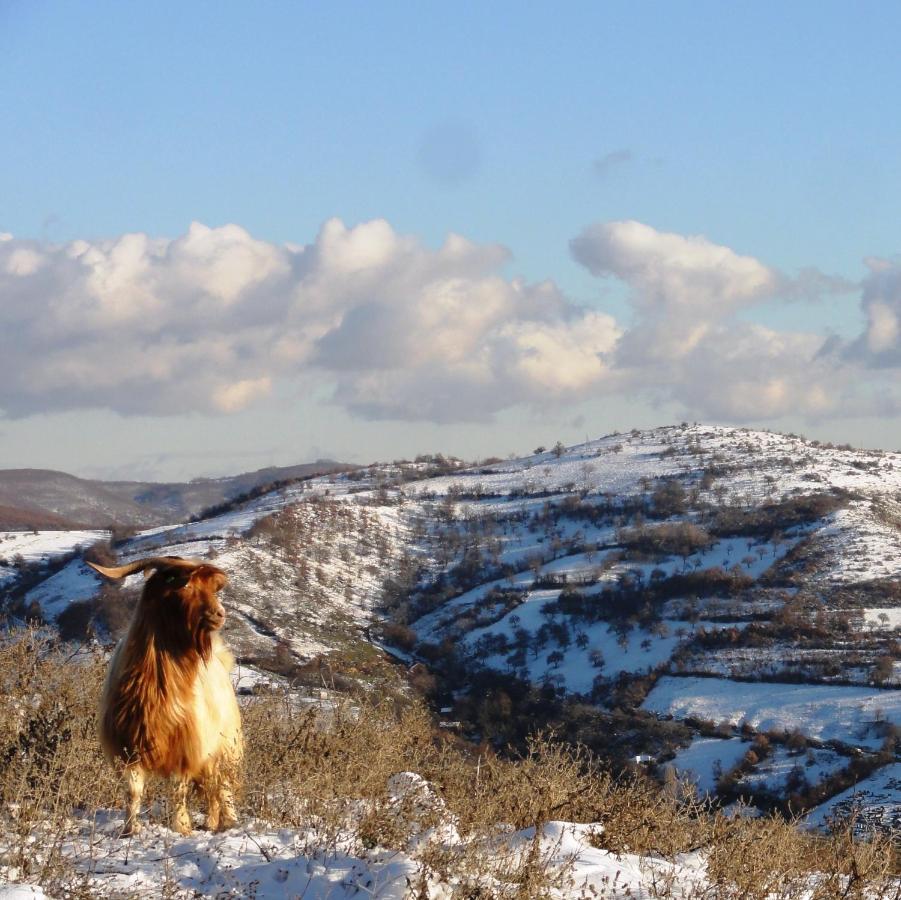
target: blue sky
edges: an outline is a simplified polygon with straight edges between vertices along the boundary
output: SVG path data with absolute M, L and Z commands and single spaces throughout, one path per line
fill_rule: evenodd
M 109 390 L 70 392 L 24 384 L 32 402 L 0 398 L 0 466 L 42 465 L 76 471 L 175 477 L 297 461 L 316 451 L 359 460 L 442 449 L 473 455 L 529 450 L 534 443 L 685 417 L 785 428 L 870 445 L 898 446 L 896 315 L 901 307 L 892 268 L 877 284 L 865 258 L 896 265 L 901 244 L 901 123 L 893 110 L 901 69 L 896 46 L 901 7 L 889 3 L 479 4 L 125 3 L 0 0 L 0 91 L 6 139 L 0 142 L 0 222 L 9 254 L 27 244 L 48 271 L 57 248 L 79 241 L 106 243 L 133 232 L 175 242 L 197 221 L 213 229 L 234 223 L 255 240 L 276 247 L 314 245 L 326 221 L 337 217 L 349 228 L 377 219 L 419 244 L 418 272 L 452 231 L 481 247 L 500 244 L 509 252 L 489 265 L 465 263 L 464 304 L 479 305 L 484 279 L 552 281 L 564 299 L 552 316 L 532 300 L 497 300 L 508 311 L 468 343 L 473 354 L 514 334 L 526 357 L 540 356 L 535 327 L 570 329 L 557 347 L 593 348 L 606 359 L 604 373 L 574 375 L 550 391 L 540 384 L 473 414 L 434 412 L 445 394 L 469 396 L 459 377 L 437 384 L 430 375 L 450 365 L 446 356 L 424 359 L 411 378 L 436 397 L 420 405 L 383 355 L 350 385 L 345 357 L 323 360 L 323 349 L 351 340 L 351 312 L 378 304 L 413 303 L 402 319 L 424 312 L 445 269 L 420 283 L 391 279 L 337 305 L 289 367 L 266 373 L 256 358 L 234 383 L 254 384 L 224 411 L 222 372 L 208 382 L 219 404 L 171 403 L 175 383 L 134 405 Z M 763 368 L 807 352 L 826 396 L 843 395 L 842 404 L 801 396 L 800 373 L 788 371 L 772 405 L 745 402 L 755 349 L 736 364 L 713 359 L 703 343 L 676 364 L 670 351 L 636 357 L 636 349 L 687 316 L 718 332 L 718 344 L 742 342 L 755 324 L 792 340 L 769 357 L 774 341 L 757 336 Z M 651 296 L 672 288 L 673 258 L 688 248 L 661 235 L 697 236 L 780 275 L 734 295 L 728 321 L 668 296 L 651 311 Z M 580 262 L 569 246 L 590 225 L 630 221 L 654 230 L 636 238 L 656 262 L 623 263 L 624 233 L 608 231 Z M 708 368 L 714 373 L 744 367 L 740 400 L 714 403 L 692 380 Z M 28 294 L 29 308 L 82 302 L 46 294 L 72 282 L 62 274 Z M 612 316 L 606 338 L 597 324 L 575 326 L 576 307 Z M 34 328 L 8 312 L 6 337 L 19 345 Z M 64 347 L 67 364 L 99 345 L 99 329 L 90 343 Z M 832 334 L 844 345 L 828 366 L 821 343 Z M 511 390 L 512 373 L 494 381 L 481 380 L 482 390 Z M 717 254 L 710 250 L 694 273 L 705 284 Z M 374 407 L 362 397 L 375 378 L 381 395 Z M 178 333 L 178 306 L 160 334 Z M 234 328 L 261 323 L 249 314 L 235 317 Z M 630 358 L 615 334 L 632 331 Z M 299 254 L 265 271 L 301 266 Z M 442 343 L 449 335 L 429 331 L 421 340 Z M 496 374 L 509 347 L 486 364 Z M 171 448 L 172 427 L 181 433 L 193 433 Z M 134 352 L 149 352 L 146 332 Z M 415 299 L 382 294 L 413 290 Z

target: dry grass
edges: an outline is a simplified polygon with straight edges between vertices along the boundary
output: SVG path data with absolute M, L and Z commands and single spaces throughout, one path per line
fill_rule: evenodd
M 511 849 L 506 834 L 553 820 L 601 823 L 596 845 L 615 853 L 635 853 L 672 859 L 687 851 L 705 851 L 709 878 L 691 895 L 699 898 L 898 897 L 898 858 L 887 838 L 858 843 L 843 829 L 827 839 L 810 837 L 780 819 L 728 819 L 644 778 L 617 779 L 599 768 L 585 752 L 538 734 L 523 758 L 513 761 L 482 753 L 438 732 L 427 710 L 416 701 L 353 701 L 326 711 L 304 709 L 287 693 L 254 698 L 244 710 L 248 748 L 241 816 L 250 828 L 253 820 L 305 830 L 311 852 L 327 853 L 353 835 L 359 853 L 372 846 L 417 850 L 423 891 L 428 881 L 454 881 L 458 897 L 542 898 L 568 877 L 565 868 L 554 867 L 536 839 L 524 848 Z M 19 876 L 70 896 L 91 894 L 62 847 L 75 815 L 89 822 L 98 811 L 120 808 L 119 778 L 102 758 L 96 738 L 95 708 L 104 670 L 103 659 L 85 654 L 75 656 L 32 633 L 22 633 L 0 644 L 0 865 L 16 869 Z M 438 800 L 429 806 L 390 798 L 386 785 L 392 774 L 417 771 L 432 785 Z M 150 783 L 147 799 L 151 817 L 166 816 L 168 787 Z M 453 826 L 459 831 L 460 841 L 428 843 L 428 829 Z M 652 887 L 655 897 L 676 896 L 681 888 L 662 877 Z M 35 835 L 43 851 L 35 853 Z

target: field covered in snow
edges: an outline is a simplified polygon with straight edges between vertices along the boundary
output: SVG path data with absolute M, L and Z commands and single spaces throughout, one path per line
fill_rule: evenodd
M 698 737 L 665 765 L 673 768 L 679 777 L 687 778 L 702 793 L 715 793 L 717 781 L 720 775 L 732 768 L 744 757 L 750 747 L 750 743 L 736 738 L 723 739 L 719 738 Z
M 681 718 L 691 717 L 716 723 L 725 722 L 738 726 L 746 722 L 758 731 L 778 730 L 791 732 L 796 729 L 808 737 L 823 741 L 837 741 L 854 746 L 878 748 L 884 740 L 884 728 L 880 723 L 901 724 L 901 691 L 872 689 L 848 686 L 738 682 L 727 679 L 665 676 L 658 681 L 642 705 L 645 710 L 659 714 Z
M 741 786 L 768 791 L 780 796 L 785 796 L 805 783 L 815 785 L 828 776 L 847 766 L 849 759 L 829 749 L 812 749 L 805 752 L 793 751 L 783 745 L 776 745 L 771 754 L 755 767 L 753 771 L 742 779 Z

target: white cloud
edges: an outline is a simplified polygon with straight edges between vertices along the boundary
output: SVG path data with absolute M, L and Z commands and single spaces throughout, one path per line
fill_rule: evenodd
M 270 393 L 272 385 L 269 377 L 264 376 L 256 379 L 246 379 L 216 388 L 213 394 L 213 404 L 220 411 L 226 413 L 233 413 L 245 409 L 256 400 Z
M 897 312 L 884 302 L 875 301 L 869 304 L 868 311 L 867 345 L 872 352 L 878 354 L 889 350 L 897 346 L 899 335 L 899 324 Z
M 660 231 L 637 221 L 617 221 L 592 225 L 571 241 L 570 246 L 575 259 L 597 276 L 614 276 L 630 284 L 634 306 L 640 311 L 655 312 L 666 310 L 685 312 L 702 311 L 708 316 L 725 315 L 740 306 L 771 294 L 779 281 L 775 272 L 752 257 L 738 255 L 730 248 L 712 243 L 703 236 L 686 236 Z
M 9 254 L 6 261 L 6 270 L 7 274 L 20 276 L 27 276 L 32 274 L 40 268 L 42 261 L 40 255 L 32 249 L 28 247 L 20 247 Z
M 667 393 L 687 410 L 701 417 L 715 420 L 740 422 L 768 420 L 790 415 L 817 418 L 843 412 L 854 386 L 847 368 L 837 364 L 832 354 L 823 354 L 824 337 L 814 334 L 780 332 L 757 325 L 730 323 L 716 325 L 695 348 L 670 371 Z
M 750 305 L 781 300 L 816 299 L 823 294 L 847 293 L 853 286 L 848 281 L 807 268 L 791 279 L 757 260 L 702 237 L 661 232 L 635 221 L 592 224 L 570 243 L 574 258 L 599 277 L 614 276 L 627 284 L 636 318 L 617 345 L 614 366 L 627 390 L 648 394 L 662 401 L 677 401 L 690 416 L 719 420 L 758 422 L 788 416 L 818 417 L 861 413 L 875 409 L 877 392 L 843 350 L 841 343 L 825 334 L 774 330 L 742 321 L 737 314 Z M 897 342 L 897 306 L 887 311 L 865 300 L 870 315 L 869 340 L 883 347 Z M 883 270 L 876 276 L 884 282 L 890 276 Z
M 600 386 L 608 373 L 599 356 L 610 351 L 618 333 L 612 319 L 575 307 L 551 283 L 527 284 L 498 275 L 510 252 L 498 245 L 479 245 L 453 234 L 436 250 L 378 220 L 350 228 L 336 218 L 325 223 L 315 241 L 307 246 L 276 245 L 256 239 L 235 224 L 213 229 L 195 222 L 184 235 L 170 240 L 132 233 L 110 240 L 50 244 L 12 239 L 0 244 L 0 409 L 11 415 L 85 407 L 107 408 L 123 413 L 237 412 L 267 396 L 276 380 L 309 375 L 334 387 L 337 400 L 366 415 L 453 421 L 485 419 L 512 402 L 537 403 Z
M 901 262 L 869 257 L 866 261 L 870 273 L 863 283 L 861 307 L 866 320 L 865 330 L 860 339 L 850 350 L 850 356 L 875 367 L 901 367 Z
M 635 221 L 594 224 L 571 242 L 572 254 L 595 275 L 620 279 L 627 285 L 634 315 L 626 326 L 600 310 L 577 306 L 550 281 L 530 283 L 501 274 L 511 255 L 499 244 L 478 244 L 453 234 L 434 250 L 379 219 L 352 227 L 332 218 L 308 246 L 260 241 L 235 224 L 214 229 L 195 222 L 184 235 L 170 239 L 132 233 L 108 240 L 56 244 L 15 239 L 0 240 L 0 410 L 13 417 L 54 410 L 104 408 L 126 414 L 235 413 L 264 401 L 283 380 L 330 388 L 334 401 L 358 416 L 439 422 L 488 421 L 502 409 L 523 405 L 547 411 L 611 393 L 677 403 L 692 417 L 739 421 L 773 420 L 785 415 L 819 417 L 897 408 L 896 387 L 879 382 L 880 372 L 901 367 L 901 269 L 894 263 L 874 260 L 861 297 L 867 328 L 852 346 L 821 333 L 781 331 L 741 320 L 747 306 L 848 288 L 847 283 L 807 270 L 791 280 L 756 259 L 702 238 L 661 232 Z

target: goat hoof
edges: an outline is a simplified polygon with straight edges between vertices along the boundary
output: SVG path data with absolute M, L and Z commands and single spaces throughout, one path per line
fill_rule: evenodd
M 237 818 L 223 815 L 213 830 L 217 832 L 222 832 L 230 829 L 237 825 Z

